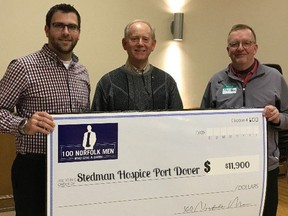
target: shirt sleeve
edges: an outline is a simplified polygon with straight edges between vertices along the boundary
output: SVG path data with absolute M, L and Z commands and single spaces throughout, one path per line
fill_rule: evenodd
M 23 117 L 20 117 L 15 114 L 15 108 L 19 103 L 21 95 L 25 88 L 27 84 L 27 78 L 25 74 L 25 70 L 22 64 L 19 60 L 13 60 L 9 65 L 3 77 L 0 82 L 0 133 L 5 133 L 18 134 L 18 126 Z

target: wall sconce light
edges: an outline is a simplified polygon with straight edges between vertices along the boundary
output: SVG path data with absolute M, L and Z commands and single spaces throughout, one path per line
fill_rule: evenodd
M 171 24 L 171 32 L 173 35 L 173 40 L 175 40 L 182 41 L 183 39 L 183 25 L 184 17 L 184 13 L 174 13 L 174 19 Z

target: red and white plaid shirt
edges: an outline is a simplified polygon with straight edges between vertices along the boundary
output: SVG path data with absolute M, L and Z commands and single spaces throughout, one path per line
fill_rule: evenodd
M 0 82 L 0 133 L 9 133 L 16 136 L 16 148 L 17 152 L 26 153 L 33 153 L 46 154 L 46 135 L 38 133 L 35 135 L 20 135 L 18 131 L 18 125 L 23 118 L 30 118 L 35 112 L 44 111 L 50 114 L 71 113 L 81 113 L 90 111 L 90 83 L 88 73 L 85 67 L 78 62 L 78 58 L 73 54 L 72 60 L 68 69 L 64 65 L 58 57 L 49 49 L 46 43 L 41 50 L 27 56 L 11 61 L 4 76 Z M 16 106 L 17 115 L 12 114 Z

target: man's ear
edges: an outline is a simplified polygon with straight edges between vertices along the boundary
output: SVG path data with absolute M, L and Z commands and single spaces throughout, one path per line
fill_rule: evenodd
M 123 38 L 122 41 L 122 46 L 124 50 L 127 50 L 126 46 L 127 44 L 127 42 L 125 38 Z
M 44 29 L 46 36 L 47 38 L 49 34 L 49 28 L 46 24 L 44 28 Z
M 153 40 L 152 46 L 152 50 L 153 52 L 156 46 L 156 40 Z

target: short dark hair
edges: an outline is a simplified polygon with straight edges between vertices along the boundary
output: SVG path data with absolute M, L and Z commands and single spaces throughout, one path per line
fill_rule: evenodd
M 48 12 L 46 16 L 46 26 L 50 27 L 51 25 L 51 21 L 53 16 L 57 11 L 61 11 L 65 13 L 69 13 L 71 12 L 76 14 L 78 21 L 78 26 L 80 30 L 81 22 L 81 18 L 79 13 L 73 6 L 69 4 L 64 4 L 64 3 L 62 4 L 58 4 L 52 7 Z
M 252 32 L 255 42 L 256 44 L 256 35 L 253 29 L 251 29 L 253 28 L 245 24 L 237 24 L 233 26 L 232 26 L 231 30 L 229 32 L 228 37 L 231 33 L 232 32 L 239 30 L 248 29 Z

